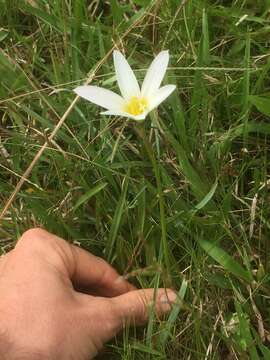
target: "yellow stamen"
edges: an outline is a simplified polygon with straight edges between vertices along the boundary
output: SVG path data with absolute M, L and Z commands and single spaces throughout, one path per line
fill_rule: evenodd
M 125 106 L 124 109 L 124 111 L 132 115 L 139 115 L 143 113 L 144 113 L 148 106 L 148 102 L 146 98 L 143 97 L 141 98 L 133 96 Z

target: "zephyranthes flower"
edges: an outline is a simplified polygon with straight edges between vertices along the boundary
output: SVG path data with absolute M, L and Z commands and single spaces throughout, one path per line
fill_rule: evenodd
M 160 88 L 160 85 L 164 77 L 169 61 L 169 55 L 168 51 L 163 51 L 158 54 L 151 64 L 144 79 L 141 89 L 133 71 L 124 56 L 118 51 L 114 51 L 113 54 L 115 71 L 118 84 L 122 97 L 119 95 L 105 88 L 94 86 L 80 86 L 74 89 L 75 93 L 85 99 L 108 110 L 100 113 L 104 115 L 113 115 L 127 117 L 136 120 L 144 120 L 148 113 L 155 108 L 171 94 L 175 88 L 175 85 L 166 85 Z

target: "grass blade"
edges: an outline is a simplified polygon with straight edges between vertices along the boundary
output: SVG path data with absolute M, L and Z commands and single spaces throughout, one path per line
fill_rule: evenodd
M 164 349 L 164 345 L 165 346 L 167 341 L 171 334 L 172 329 L 178 317 L 179 313 L 181 309 L 181 304 L 184 300 L 187 289 L 187 284 L 188 286 L 187 280 L 183 279 L 180 290 L 179 290 L 177 298 L 177 304 L 173 305 L 172 309 L 169 316 L 164 328 L 159 336 L 159 346 Z
M 103 189 L 109 184 L 105 183 L 100 183 L 95 187 L 89 190 L 83 195 L 79 198 L 75 205 L 73 209 L 73 211 L 77 210 L 78 208 L 99 192 Z
M 218 246 L 206 240 L 200 239 L 202 240 L 198 240 L 199 245 L 204 249 L 206 253 L 210 256 L 224 268 L 224 270 L 228 271 L 235 275 L 238 278 L 240 278 L 248 282 L 252 282 L 252 279 L 248 272 L 237 262 L 224 250 Z
M 112 259 L 112 255 L 114 244 L 116 240 L 121 221 L 123 214 L 127 191 L 128 188 L 129 176 L 126 176 L 123 181 L 121 194 L 118 202 L 116 208 L 112 222 L 108 241 L 106 247 L 106 254 L 109 261 Z

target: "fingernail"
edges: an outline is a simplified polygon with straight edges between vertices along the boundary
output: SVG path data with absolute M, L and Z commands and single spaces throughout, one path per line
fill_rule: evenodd
M 172 306 L 175 302 L 177 298 L 177 294 L 171 290 L 168 290 L 160 296 L 159 301 L 163 311 L 168 312 L 166 311 L 170 311 Z

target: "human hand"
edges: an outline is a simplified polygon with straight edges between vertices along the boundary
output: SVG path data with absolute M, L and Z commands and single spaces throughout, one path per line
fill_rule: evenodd
M 139 325 L 147 321 L 149 305 L 153 302 L 154 294 L 154 289 L 138 290 L 129 283 L 119 278 L 119 274 L 104 260 L 91 254 L 84 250 L 68 243 L 62 239 L 41 229 L 31 229 L 24 233 L 18 242 L 14 250 L 0 258 L 0 354 L 4 354 L 4 358 L 9 360 L 22 359 L 32 360 L 37 359 L 63 360 L 72 359 L 83 360 L 93 358 L 102 347 L 104 343 L 113 337 L 125 324 L 130 322 Z M 156 294 L 155 307 L 158 315 L 168 312 L 175 297 L 175 293 L 171 290 L 159 289 Z

